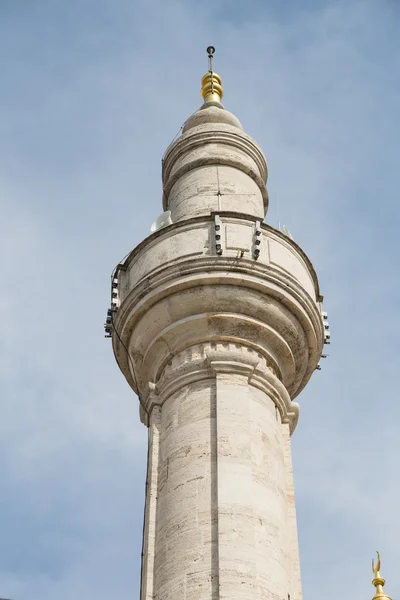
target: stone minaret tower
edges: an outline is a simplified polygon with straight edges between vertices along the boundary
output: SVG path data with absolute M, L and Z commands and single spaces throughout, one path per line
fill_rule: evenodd
M 221 80 L 212 70 L 213 47 L 209 47 L 210 71 L 202 78 L 203 105 L 185 123 L 180 137 L 166 150 L 162 166 L 164 221 L 115 270 L 107 329 L 119 367 L 140 400 L 140 418 L 149 431 L 149 439 L 140 600 L 301 600 L 301 589 L 290 441 L 298 420 L 299 406 L 294 401 L 317 367 L 327 336 L 316 274 L 309 259 L 291 238 L 263 222 L 268 206 L 266 159 L 258 144 L 244 132 L 240 121 L 223 107 Z

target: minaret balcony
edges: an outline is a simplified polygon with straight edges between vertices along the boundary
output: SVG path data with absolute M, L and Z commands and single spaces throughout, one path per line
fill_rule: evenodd
M 303 389 L 318 364 L 324 340 L 318 282 L 311 262 L 295 242 L 280 232 L 248 215 L 222 212 L 186 220 L 161 229 L 144 240 L 118 268 L 118 292 L 120 306 L 114 323 L 119 336 L 113 336 L 114 350 L 120 367 L 133 389 L 145 400 L 148 393 L 148 381 L 157 384 L 171 360 L 186 350 L 206 342 L 237 344 L 257 353 L 283 385 L 292 399 Z M 132 362 L 128 359 L 126 348 L 130 351 Z M 136 366 L 133 373 L 132 361 Z

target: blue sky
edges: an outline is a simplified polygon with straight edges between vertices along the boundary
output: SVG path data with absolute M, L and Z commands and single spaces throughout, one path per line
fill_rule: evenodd
M 316 266 L 332 330 L 330 355 L 299 398 L 302 414 L 292 441 L 304 593 L 309 600 L 336 598 L 344 592 L 357 600 L 372 598 L 370 560 L 379 548 L 388 592 L 393 598 L 400 593 L 397 561 L 400 523 L 398 363 L 399 359 L 399 204 L 398 200 L 400 79 L 399 56 L 400 5 L 393 0 L 285 2 L 270 0 L 195 2 L 162 0 L 68 0 L 1 1 L 0 6 L 1 93 L 0 98 L 0 263 L 3 285 L 0 306 L 3 317 L 0 344 L 1 413 L 0 426 L 0 596 L 17 600 L 138 598 L 147 431 L 138 419 L 138 402 L 115 365 L 109 341 L 103 338 L 102 326 L 108 302 L 110 271 L 125 254 L 149 234 L 149 226 L 161 211 L 161 156 L 188 116 L 200 105 L 199 82 L 207 66 L 205 48 L 211 43 L 217 47 L 215 66 L 225 85 L 224 103 L 264 149 L 269 164 L 270 224 L 285 223 Z

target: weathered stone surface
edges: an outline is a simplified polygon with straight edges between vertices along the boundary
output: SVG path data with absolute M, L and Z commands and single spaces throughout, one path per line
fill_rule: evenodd
M 243 217 L 235 217 L 220 213 L 220 230 L 222 255 L 217 255 L 215 248 L 215 222 L 213 218 L 202 217 L 171 226 L 150 237 L 128 257 L 123 269 L 119 271 L 121 306 L 117 314 L 116 325 L 124 345 L 115 336 L 113 342 L 116 356 L 121 368 L 133 387 L 146 399 L 148 381 L 157 382 L 165 366 L 176 354 L 201 342 L 223 340 L 247 344 L 275 365 L 276 372 L 292 398 L 303 389 L 318 363 L 323 342 L 323 329 L 320 313 L 319 292 L 315 274 L 311 264 L 294 242 L 274 230 Z M 281 254 L 276 252 L 273 266 L 269 258 L 269 243 L 282 246 Z M 136 365 L 136 374 L 131 373 L 132 364 L 127 357 L 125 347 L 129 348 Z M 255 237 L 259 242 L 260 255 L 256 261 L 253 256 Z
M 268 209 L 268 194 L 265 186 L 267 179 L 267 167 L 264 155 L 255 141 L 251 138 L 235 123 L 229 118 L 222 119 L 222 114 L 226 117 L 230 114 L 216 107 L 210 107 L 191 118 L 184 129 L 183 133 L 167 150 L 163 159 L 163 199 L 164 209 L 171 209 L 173 222 L 211 213 L 214 210 L 230 210 L 248 214 L 263 219 Z M 219 199 L 218 192 L 223 195 Z
M 252 370 L 251 362 L 242 363 L 239 348 L 225 348 L 223 353 L 216 348 L 203 356 L 210 366 L 210 378 L 186 384 L 163 401 L 161 411 L 157 405 L 152 408 L 161 418 L 151 416 L 151 427 L 160 432 L 158 459 L 151 458 L 151 472 L 156 464 L 160 466 L 150 479 L 147 535 L 151 540 L 144 564 L 147 582 L 149 572 L 153 572 L 155 578 L 148 585 L 148 590 L 156 589 L 160 598 L 171 600 L 179 591 L 184 597 L 209 598 L 260 598 L 286 597 L 291 588 L 291 554 L 285 462 L 285 431 L 274 402 L 264 392 L 248 384 L 248 375 Z M 157 489 L 156 551 L 154 557 L 152 549 L 154 485 Z M 152 440 L 150 456 L 155 456 L 155 446 Z M 143 591 L 146 600 L 152 595 Z M 176 360 L 175 369 L 180 368 Z
M 287 502 L 288 512 L 288 531 L 290 547 L 291 579 L 291 597 L 297 600 L 301 600 L 302 596 L 298 539 L 295 499 L 290 438 L 290 431 L 288 425 L 284 423 L 283 427 L 284 435 L 284 455 L 286 479 Z
M 118 285 L 113 291 L 118 309 L 114 323 L 113 347 L 120 369 L 141 399 L 140 419 L 149 427 L 149 451 L 142 572 L 141 600 L 289 600 L 301 600 L 301 590 L 290 438 L 298 420 L 299 408 L 294 399 L 305 386 L 319 362 L 324 340 L 318 283 L 312 264 L 295 242 L 262 222 L 268 205 L 266 161 L 258 145 L 244 133 L 238 120 L 219 105 L 203 105 L 186 123 L 181 137 L 168 148 L 163 163 L 164 208 L 170 208 L 174 223 L 146 238 L 117 269 Z

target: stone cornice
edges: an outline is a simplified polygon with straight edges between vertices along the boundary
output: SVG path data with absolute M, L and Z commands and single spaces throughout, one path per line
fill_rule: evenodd
M 205 126 L 200 126 L 179 137 L 168 149 L 163 158 L 163 182 L 169 177 L 171 168 L 178 158 L 192 149 L 205 144 L 221 144 L 233 146 L 245 152 L 254 160 L 258 167 L 260 176 L 265 184 L 268 176 L 268 172 L 265 157 L 261 149 L 255 141 L 243 131 L 232 127 L 228 125 L 216 124 L 211 129 L 209 124 Z
M 167 295 L 173 292 L 170 285 L 174 285 L 174 292 L 183 287 L 187 287 L 188 283 L 185 278 L 190 276 L 192 286 L 214 285 L 220 283 L 237 285 L 266 291 L 264 287 L 273 284 L 274 288 L 270 291 L 285 300 L 277 289 L 281 288 L 290 293 L 290 297 L 296 298 L 313 317 L 314 324 L 321 329 L 322 337 L 322 327 L 320 314 L 313 300 L 295 278 L 289 276 L 276 269 L 254 261 L 236 261 L 230 258 L 216 257 L 197 258 L 183 261 L 178 264 L 174 263 L 169 266 L 164 266 L 134 288 L 124 302 L 116 318 L 116 326 L 121 322 L 124 313 L 128 312 L 153 291 L 162 294 L 166 284 L 169 291 L 164 290 Z M 148 303 L 141 310 L 147 310 Z M 153 302 L 157 301 L 155 296 Z
M 197 344 L 175 355 L 166 366 L 157 384 L 151 383 L 146 391 L 146 396 L 144 402 L 146 413 L 150 414 L 154 406 L 163 404 L 168 397 L 183 387 L 199 381 L 214 378 L 220 373 L 244 376 L 247 380 L 248 384 L 261 390 L 275 403 L 283 423 L 288 423 L 292 434 L 297 424 L 299 412 L 298 403 L 292 402 L 287 391 L 275 373 L 275 366 L 264 356 L 245 344 L 229 343 L 211 343 Z M 143 410 L 142 418 L 146 424 L 146 414 Z

